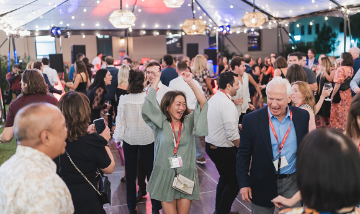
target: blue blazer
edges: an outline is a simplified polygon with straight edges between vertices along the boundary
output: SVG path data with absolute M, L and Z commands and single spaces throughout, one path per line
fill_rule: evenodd
M 115 100 L 116 89 L 118 86 L 118 75 L 119 69 L 118 69 L 114 67 L 107 67 L 106 70 L 107 70 L 111 73 L 112 77 L 111 84 L 107 86 L 108 93 L 104 95 L 106 101 L 107 100 Z
M 314 61 L 314 66 L 316 64 L 317 66 L 318 62 L 318 59 L 315 58 Z M 309 60 L 308 58 L 306 61 L 306 66 L 308 66 Z
M 238 182 L 240 188 L 247 187 L 251 187 L 252 193 L 252 203 L 259 206 L 268 207 L 272 207 L 275 205 L 270 201 L 274 198 L 278 196 L 277 183 L 275 168 L 273 164 L 273 154 L 270 135 L 268 113 L 267 106 L 244 116 L 242 123 L 242 128 L 237 156 L 236 170 Z M 296 133 L 297 141 L 297 145 L 299 145 L 304 137 L 308 133 L 309 113 L 305 110 L 291 106 L 289 107 L 293 114 L 293 121 Z M 249 173 L 249 169 L 250 163 L 251 161 L 250 176 Z
M 42 74 L 43 76 L 47 85 L 48 85 L 49 91 L 51 93 L 56 93 L 61 95 L 62 93 L 62 91 L 60 90 L 55 89 L 51 84 L 49 80 L 47 75 L 43 73 Z

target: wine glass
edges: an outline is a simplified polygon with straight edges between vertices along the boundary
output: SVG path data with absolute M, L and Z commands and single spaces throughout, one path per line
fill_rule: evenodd
M 111 103 L 111 101 L 108 100 L 104 102 L 107 104 L 108 105 L 112 104 Z M 107 109 L 105 116 L 106 115 L 110 115 Z
M 330 83 L 325 83 L 324 85 L 324 89 L 327 90 L 328 90 L 332 88 L 332 84 Z M 325 101 L 331 101 L 331 99 L 332 98 L 329 97 L 325 98 Z

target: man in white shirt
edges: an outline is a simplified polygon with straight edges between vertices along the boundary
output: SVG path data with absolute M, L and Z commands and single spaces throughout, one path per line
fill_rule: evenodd
M 154 61 L 152 62 L 150 62 L 145 69 L 146 69 L 146 75 L 148 82 L 149 80 L 149 85 L 144 89 L 147 95 L 147 93 L 152 84 L 154 80 L 154 76 L 152 72 L 149 70 L 154 67 L 158 67 L 159 71 L 160 74 L 161 72 L 161 68 L 159 63 Z M 165 94 L 166 93 L 171 90 L 170 88 L 166 86 L 160 81 L 158 84 L 158 87 L 156 95 L 159 106 L 160 106 L 162 98 Z
M 193 111 L 195 108 L 197 101 L 196 97 L 193 91 L 190 87 L 183 79 L 181 75 L 181 73 L 186 72 L 190 72 L 190 69 L 187 64 L 186 61 L 182 61 L 178 63 L 177 68 L 179 76 L 176 78 L 170 81 L 169 86 L 170 90 L 176 90 L 184 92 L 186 97 L 188 108 Z M 203 141 L 204 137 L 195 136 L 196 154 L 196 162 L 200 164 L 205 164 L 206 162 L 204 155 L 203 146 L 202 148 L 201 138 Z M 200 90 L 201 91 L 203 91 L 201 86 L 200 86 L 199 82 L 194 79 L 193 80 L 195 84 Z
M 103 54 L 99 52 L 95 58 L 93 59 L 92 63 L 94 66 L 94 68 L 92 68 L 93 75 L 95 75 L 97 71 L 97 70 L 101 69 L 102 63 L 102 59 L 101 61 L 102 55 Z
M 250 113 L 250 112 L 255 110 L 255 107 L 251 104 L 250 103 L 251 101 L 250 96 L 249 83 L 251 83 L 258 92 L 259 96 L 260 94 L 260 100 L 262 97 L 261 91 L 258 85 L 253 78 L 252 75 L 245 72 L 245 63 L 244 58 L 240 57 L 236 57 L 232 59 L 231 64 L 231 68 L 234 73 L 238 74 L 239 85 L 239 89 L 237 91 L 236 95 L 231 97 L 231 99 L 234 103 L 237 109 L 239 117 L 239 122 L 237 123 L 241 124 L 242 119 L 245 114 Z
M 56 70 L 49 67 L 49 59 L 45 58 L 42 59 L 43 67 L 43 73 L 47 75 L 51 85 L 57 85 L 58 83 L 58 75 Z
M 217 187 L 215 209 L 215 213 L 224 214 L 234 214 L 239 212 L 230 211 L 232 204 L 236 197 L 240 189 L 237 181 L 236 170 L 236 163 L 237 147 L 239 146 L 240 138 L 238 130 L 238 113 L 234 103 L 231 100 L 231 96 L 235 96 L 239 87 L 238 75 L 232 72 L 225 72 L 220 75 L 218 82 L 220 90 L 208 101 L 208 111 L 207 115 L 208 123 L 208 136 L 205 137 L 207 154 L 214 163 L 220 175 Z
M 15 154 L 0 167 L 0 213 L 6 214 L 25 213 L 50 214 L 67 213 L 74 213 L 74 209 L 71 195 L 65 183 L 56 173 L 57 168 L 53 159 L 65 152 L 67 133 L 67 129 L 65 123 L 65 119 L 60 111 L 57 107 L 50 104 L 40 103 L 34 103 L 23 108 L 16 114 L 13 127 L 15 136 L 18 141 L 18 145 Z

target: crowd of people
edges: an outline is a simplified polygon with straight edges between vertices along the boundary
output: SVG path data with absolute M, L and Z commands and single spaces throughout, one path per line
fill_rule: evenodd
M 200 199 L 199 180 L 196 164 L 206 164 L 205 152 L 214 164 L 219 174 L 214 205 L 214 214 L 235 214 L 240 212 L 230 209 L 239 192 L 243 201 L 250 202 L 253 214 L 273 214 L 276 206 L 283 213 L 360 213 L 356 207 L 360 204 L 360 94 L 360 70 L 359 48 L 354 47 L 337 58 L 320 54 L 318 58 L 315 49 L 309 49 L 307 54 L 299 52 L 290 53 L 287 58 L 271 53 L 269 57 L 255 59 L 250 55 L 227 57 L 220 55 L 216 69 L 206 55 L 198 54 L 194 58 L 166 55 L 159 61 L 152 59 L 141 64 L 120 51 L 120 66 L 115 66 L 113 57 L 98 53 L 91 63 L 81 52 L 64 79 L 60 80 L 56 70 L 52 69 L 47 58 L 29 63 L 24 72 L 17 63 L 6 76 L 13 101 L 9 104 L 4 132 L 0 135 L 0 143 L 8 143 L 15 137 L 18 143 L 16 153 L 0 167 L 0 213 L 105 213 L 103 205 L 109 202 L 103 199 L 107 193 L 102 183 L 105 175 L 114 173 L 115 161 L 108 144 L 115 142 L 125 169 L 121 181 L 126 183 L 127 208 L 130 214 L 137 213 L 137 202 L 149 192 L 151 200 L 152 213 L 181 214 L 189 213 L 192 201 Z M 98 127 L 97 120 L 103 121 L 104 127 Z M 53 93 L 63 94 L 58 101 Z M 54 89 L 59 83 L 63 86 L 62 90 Z

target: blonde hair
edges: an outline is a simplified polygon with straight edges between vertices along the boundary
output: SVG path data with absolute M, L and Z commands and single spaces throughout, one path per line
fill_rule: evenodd
M 321 65 L 325 68 L 326 72 L 330 75 L 330 71 L 333 66 L 333 64 L 329 58 L 330 57 L 322 57 L 321 60 Z
M 31 61 L 27 64 L 26 69 L 27 70 L 29 70 L 34 69 L 32 68 L 34 63 L 35 62 Z
M 202 73 L 206 68 L 205 64 L 204 63 L 205 59 L 206 59 L 203 55 L 199 54 L 195 57 L 194 64 L 192 70 L 194 74 L 194 75 L 199 76 L 201 75 L 201 71 Z
M 304 104 L 308 104 L 313 110 L 315 113 L 315 108 L 314 110 L 315 104 L 315 99 L 313 95 L 313 93 L 310 86 L 307 82 L 300 81 L 296 81 L 291 84 L 293 87 L 293 85 L 297 85 L 299 90 L 302 95 L 302 103 Z
M 121 65 L 118 72 L 118 86 L 124 85 L 128 84 L 129 75 L 130 67 L 127 65 Z

